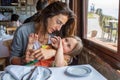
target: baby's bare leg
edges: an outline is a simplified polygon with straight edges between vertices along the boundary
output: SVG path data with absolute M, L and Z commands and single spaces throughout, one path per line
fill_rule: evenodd
M 31 36 L 28 37 L 28 43 L 26 51 L 26 62 L 32 61 L 36 58 L 33 56 L 32 57 L 33 49 L 33 48 L 35 41 L 39 40 L 38 39 L 38 35 L 33 33 L 29 35 Z
M 34 36 L 35 38 L 34 33 L 33 33 L 29 35 L 28 41 L 27 50 L 33 49 L 34 41 L 35 43 L 35 39 Z

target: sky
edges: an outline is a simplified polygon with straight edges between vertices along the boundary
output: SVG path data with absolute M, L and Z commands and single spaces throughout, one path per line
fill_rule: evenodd
M 95 9 L 100 8 L 102 9 L 103 14 L 113 16 L 117 18 L 118 20 L 118 10 L 119 4 L 119 0 L 89 0 L 89 6 L 88 4 L 89 8 L 88 8 L 90 12 L 90 7 L 92 3 L 95 5 Z

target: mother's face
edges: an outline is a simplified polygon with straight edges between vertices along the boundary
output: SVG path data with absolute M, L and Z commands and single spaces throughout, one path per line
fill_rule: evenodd
M 67 22 L 68 18 L 66 15 L 60 14 L 53 17 L 49 18 L 48 19 L 48 24 L 47 29 L 48 33 L 51 33 L 55 31 L 60 31 L 61 27 Z

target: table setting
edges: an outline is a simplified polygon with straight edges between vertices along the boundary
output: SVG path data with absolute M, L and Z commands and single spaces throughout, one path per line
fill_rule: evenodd
M 96 70 L 90 65 L 89 64 L 85 64 L 83 65 L 76 65 L 72 66 L 58 67 L 50 67 L 34 66 L 27 66 L 11 65 L 7 66 L 3 72 L 1 72 L 0 76 L 0 80 L 108 80 Z
M 15 65 L 11 65 L 7 67 L 6 67 L 4 72 L 2 73 L 1 74 L 1 80 L 45 80 L 49 78 L 51 74 L 52 73 L 50 69 L 45 67 L 39 66 L 41 67 L 33 66 L 21 66 Z

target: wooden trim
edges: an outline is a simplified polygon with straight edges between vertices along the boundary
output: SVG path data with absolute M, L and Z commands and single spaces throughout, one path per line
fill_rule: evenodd
M 109 50 L 106 48 L 102 46 L 90 41 L 86 39 L 82 40 L 84 41 L 84 46 L 92 51 L 96 54 L 106 62 L 110 64 L 111 66 L 115 68 L 120 69 L 120 55 L 117 55 L 119 54 L 114 52 L 110 50 Z
M 70 3 L 70 7 L 74 12 L 76 16 L 76 25 L 75 23 L 76 28 L 76 32 L 74 32 L 82 38 L 82 34 L 81 34 L 83 30 L 81 29 L 83 28 L 79 26 L 83 25 L 81 23 L 83 22 L 82 18 L 83 20 L 82 11 L 83 11 L 82 8 L 82 2 L 84 1 L 80 0 L 73 0 L 75 1 L 71 0 L 69 1 Z
M 118 23 L 118 54 L 120 54 L 120 0 L 119 2 L 119 13 L 118 17 L 119 15 L 118 20 L 119 18 Z

